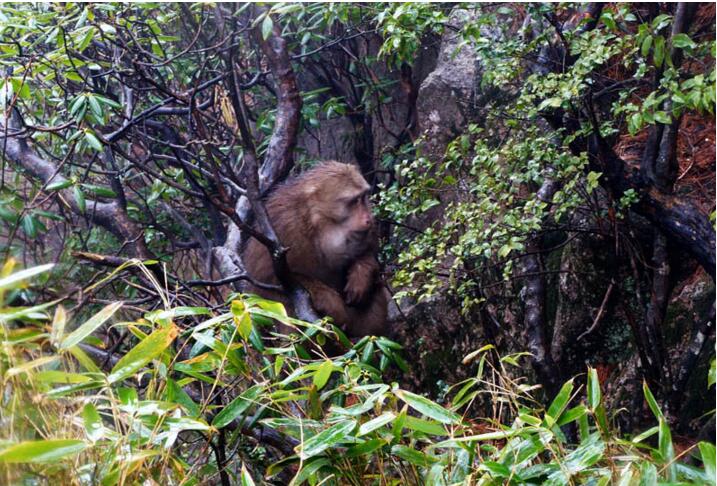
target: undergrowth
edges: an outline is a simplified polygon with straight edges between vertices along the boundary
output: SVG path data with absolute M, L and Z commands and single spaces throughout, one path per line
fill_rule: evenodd
M 715 484 L 715 445 L 702 441 L 676 455 L 668 422 L 646 385 L 643 394 L 655 418 L 655 425 L 634 437 L 618 433 L 604 407 L 596 370 L 588 369 L 584 387 L 568 380 L 546 409 L 532 397 L 537 387 L 517 378 L 525 354 L 500 357 L 489 344 L 465 357 L 464 364 L 476 370 L 473 377 L 452 387 L 444 405 L 382 380 L 383 371 L 392 366 L 407 369 L 399 345 L 383 337 L 367 337 L 353 344 L 328 322 L 306 323 L 288 317 L 282 305 L 251 296 L 233 294 L 224 308 L 172 307 L 166 297 L 163 310 L 140 313 L 118 301 L 81 320 L 69 314 L 58 300 L 24 307 L 34 283 L 46 278 L 52 264 L 15 272 L 13 260 L 4 265 L 0 279 L 0 371 L 3 387 L 0 408 L 0 482 L 7 484 L 258 484 L 502 484 L 635 484 Z M 97 336 L 110 330 L 123 337 L 123 345 L 107 351 Z M 325 356 L 319 344 L 338 340 L 349 350 L 338 356 Z M 129 264 L 156 283 L 156 291 L 167 295 L 154 277 L 138 260 Z M 489 403 L 490 417 L 472 416 L 474 402 Z M 274 320 L 294 330 L 288 336 L 275 331 Z

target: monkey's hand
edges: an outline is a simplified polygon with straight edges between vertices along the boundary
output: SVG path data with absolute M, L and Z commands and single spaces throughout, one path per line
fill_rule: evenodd
M 344 290 L 344 295 L 346 303 L 352 306 L 364 303 L 371 294 L 375 283 L 378 270 L 378 264 L 375 258 L 369 255 L 369 256 L 359 259 L 348 269 L 347 280 Z

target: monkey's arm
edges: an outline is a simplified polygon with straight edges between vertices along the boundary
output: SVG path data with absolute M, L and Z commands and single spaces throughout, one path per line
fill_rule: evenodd
M 310 294 L 313 306 L 317 312 L 323 315 L 332 317 L 335 324 L 344 329 L 351 321 L 345 304 L 342 296 L 334 289 L 325 284 L 319 280 L 303 276 L 297 276 L 301 284 Z
M 371 294 L 374 289 L 378 275 L 379 265 L 375 257 L 371 254 L 367 254 L 358 259 L 349 267 L 344 292 L 345 300 L 348 305 L 356 305 L 364 303 Z
M 313 305 L 319 313 L 332 317 L 335 324 L 341 328 L 349 337 L 359 337 L 367 335 L 387 335 L 386 321 L 388 302 L 391 296 L 383 285 L 376 285 L 369 294 L 369 298 L 360 306 L 347 306 L 342 296 L 332 288 L 315 279 L 301 277 L 300 280 L 303 286 L 310 292 Z

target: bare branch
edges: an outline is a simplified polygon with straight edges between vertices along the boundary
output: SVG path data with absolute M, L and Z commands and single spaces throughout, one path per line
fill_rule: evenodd
M 125 242 L 129 242 L 134 254 L 139 258 L 150 259 L 154 257 L 145 244 L 143 237 L 143 230 L 130 219 L 119 200 L 111 202 L 102 202 L 94 200 L 86 200 L 86 211 L 83 212 L 70 188 L 58 191 L 60 201 L 79 216 L 84 216 L 112 233 Z M 66 178 L 60 174 L 59 167 L 51 161 L 41 158 L 31 149 L 26 140 L 18 135 L 22 128 L 21 118 L 17 110 L 13 108 L 11 117 L 4 117 L 0 126 L 0 137 L 3 141 L 5 152 L 1 155 L 21 167 L 45 186 L 52 182 L 58 183 L 67 182 Z M 3 135 L 7 128 L 7 136 Z
M 278 101 L 275 125 L 259 175 L 259 189 L 263 195 L 277 182 L 283 180 L 288 174 L 294 163 L 293 151 L 295 146 L 298 132 L 302 102 L 288 52 L 286 42 L 281 36 L 278 22 L 274 22 L 272 33 L 267 40 L 261 43 L 261 48 L 268 61 L 275 83 Z

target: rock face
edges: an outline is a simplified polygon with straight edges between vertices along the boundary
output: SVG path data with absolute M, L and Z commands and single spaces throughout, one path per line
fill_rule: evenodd
M 426 136 L 425 149 L 426 154 L 431 157 L 441 157 L 449 141 L 464 129 L 469 120 L 472 105 L 475 98 L 476 79 L 478 71 L 478 59 L 475 50 L 466 46 L 460 47 L 461 41 L 460 35 L 448 29 L 449 34 L 443 36 L 435 69 L 428 75 L 420 87 L 416 106 L 420 132 Z M 450 18 L 450 26 L 458 30 L 472 15 L 464 10 L 454 10 Z
M 572 233 L 568 235 L 568 241 L 560 256 L 559 271 L 557 278 L 556 307 L 551 346 L 551 354 L 554 361 L 569 376 L 583 371 L 584 364 L 590 353 L 591 345 L 602 337 L 615 318 L 617 293 L 611 285 L 611 278 L 607 271 L 611 266 L 609 261 L 615 257 L 605 252 L 606 242 L 599 232 L 589 215 L 578 212 L 571 220 L 571 226 L 595 233 Z M 566 369 L 567 363 L 578 363 L 580 370 Z
M 355 141 L 353 126 L 346 117 L 320 120 L 320 127 L 308 129 L 302 132 L 297 142 L 297 149 L 298 153 L 312 160 L 334 160 L 346 163 L 357 163 L 354 149 Z

